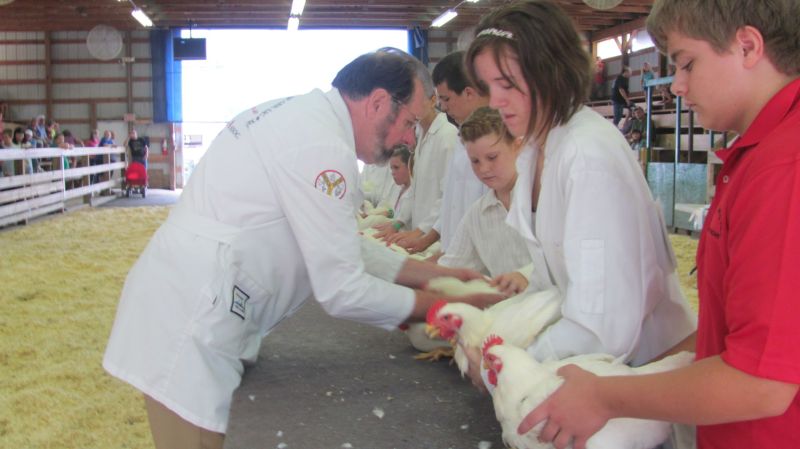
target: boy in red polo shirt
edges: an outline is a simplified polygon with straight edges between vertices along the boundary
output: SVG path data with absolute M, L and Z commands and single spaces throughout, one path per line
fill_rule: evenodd
M 716 153 L 725 161 L 717 180 L 716 193 L 704 225 L 697 256 L 700 309 L 696 340 L 689 338 L 673 350 L 696 349 L 697 361 L 688 367 L 666 373 L 632 377 L 598 377 L 569 365 L 558 372 L 566 379 L 562 387 L 525 418 L 518 431 L 525 433 L 539 422 L 546 421 L 538 437 L 562 448 L 573 442 L 574 449 L 584 449 L 587 439 L 611 418 L 628 417 L 656 419 L 697 425 L 697 440 L 699 449 L 800 449 L 800 220 L 800 29 L 795 22 L 800 13 L 798 0 L 656 0 L 646 25 L 657 47 L 669 55 L 677 66 L 671 90 L 696 112 L 699 122 L 709 129 L 734 131 L 740 136 L 731 148 Z

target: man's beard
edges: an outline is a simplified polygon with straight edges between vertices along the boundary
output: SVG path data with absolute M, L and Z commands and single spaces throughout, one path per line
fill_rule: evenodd
M 380 124 L 377 131 L 377 136 L 373 154 L 374 158 L 373 164 L 383 166 L 387 163 L 392 156 L 394 150 L 399 144 L 390 148 L 386 146 L 386 141 L 389 131 L 389 129 L 396 119 L 398 114 L 398 110 L 393 110 L 391 114 L 387 117 L 385 121 Z

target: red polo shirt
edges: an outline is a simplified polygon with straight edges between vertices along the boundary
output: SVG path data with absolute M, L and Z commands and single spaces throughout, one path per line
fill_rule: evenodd
M 795 80 L 774 96 L 732 148 L 717 152 L 724 164 L 717 180 L 716 195 L 710 207 L 703 229 L 697 257 L 700 306 L 697 340 L 697 359 L 718 355 L 731 366 L 756 376 L 800 385 L 800 80 Z M 796 396 L 786 413 L 778 417 L 711 426 L 698 426 L 698 449 L 743 449 L 800 449 L 800 397 Z

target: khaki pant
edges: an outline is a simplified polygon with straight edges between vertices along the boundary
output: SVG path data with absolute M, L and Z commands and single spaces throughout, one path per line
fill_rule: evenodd
M 185 420 L 158 402 L 144 394 L 145 403 L 151 430 L 156 449 L 222 449 L 225 435 L 196 426 Z

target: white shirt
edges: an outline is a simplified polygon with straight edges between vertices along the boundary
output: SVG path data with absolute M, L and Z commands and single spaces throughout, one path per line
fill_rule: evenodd
M 449 248 L 439 260 L 439 264 L 450 267 L 466 267 L 488 274 L 492 277 L 515 271 L 531 263 L 531 258 L 524 239 L 506 224 L 507 210 L 496 196 L 495 191 L 491 189 L 472 206 L 462 220 Z M 529 276 L 530 272 L 526 269 L 525 276 Z
M 526 147 L 517 160 L 518 178 L 507 223 L 525 238 L 532 256 L 534 268 L 530 289 L 539 290 L 554 285 L 564 294 L 563 318 L 546 330 L 528 350 L 538 359 L 564 358 L 569 355 L 598 352 L 621 356 L 636 365 L 647 362 L 679 342 L 696 329 L 696 321 L 680 289 L 675 271 L 676 265 L 658 204 L 653 200 L 640 168 L 621 133 L 602 117 L 584 106 L 565 124 L 554 129 L 547 136 L 540 194 L 534 224 L 531 220 L 531 195 L 538 148 Z
M 232 395 L 240 381 L 245 362 L 255 360 L 263 337 L 283 319 L 296 311 L 312 293 L 329 314 L 392 329 L 410 315 L 414 302 L 414 291 L 379 279 L 365 272 L 365 264 L 393 265 L 383 276 L 397 275 L 403 257 L 358 237 L 356 219 L 358 175 L 351 118 L 342 96 L 335 89 L 327 93 L 316 90 L 305 95 L 267 102 L 239 115 L 220 133 L 200 162 L 165 224 L 157 231 L 127 277 L 103 363 L 109 373 L 128 382 L 193 424 L 217 432 L 225 432 Z
M 444 180 L 444 188 L 439 218 L 433 228 L 439 233 L 442 250 L 447 251 L 462 219 L 472 205 L 490 190 L 474 173 L 466 149 L 458 138 Z
M 365 199 L 370 201 L 372 205 L 377 207 L 383 204 L 389 204 L 392 198 L 396 198 L 399 192 L 400 188 L 394 181 L 389 164 L 378 165 L 376 164 L 365 164 L 359 178 L 359 186 L 363 194 Z
M 426 233 L 431 230 L 438 218 L 440 209 L 444 183 L 443 182 L 444 175 L 458 137 L 458 129 L 448 122 L 445 114 L 440 112 L 436 116 L 427 132 L 419 139 L 414 154 L 414 160 L 412 180 L 412 185 L 414 189 L 414 199 L 411 217 L 411 229 L 419 229 Z
M 398 190 L 390 199 L 390 204 L 394 211 L 393 220 L 398 221 L 404 225 L 407 229 L 411 221 L 411 215 L 413 207 L 414 196 L 413 187 L 409 186 L 405 191 Z

